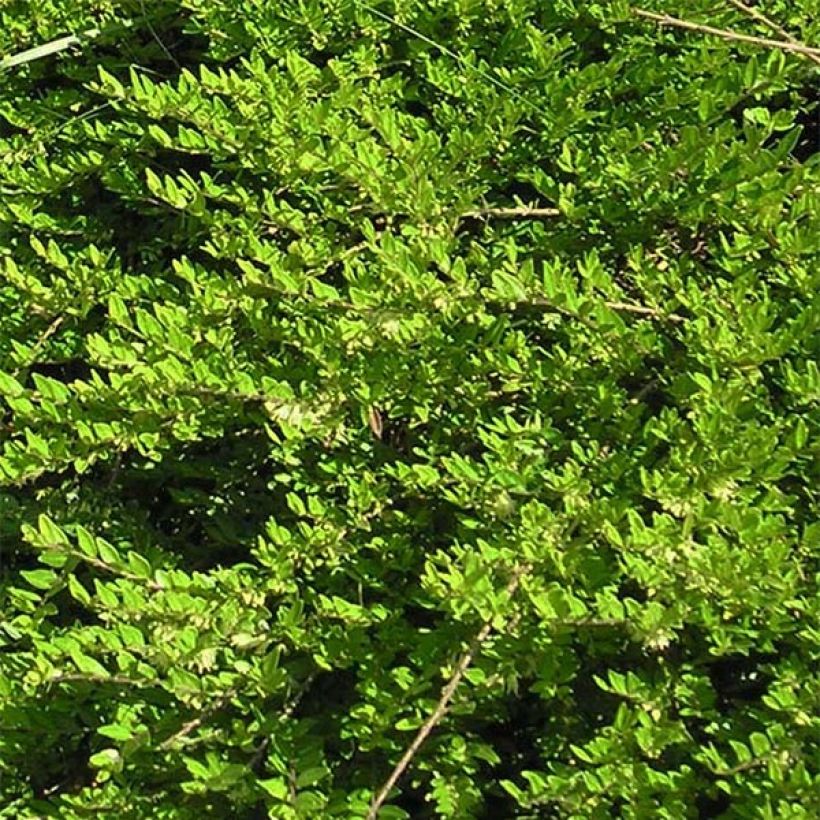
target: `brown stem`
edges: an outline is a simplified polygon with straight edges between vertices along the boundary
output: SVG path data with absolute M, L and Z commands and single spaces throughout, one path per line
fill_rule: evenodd
M 736 765 L 736 766 L 721 770 L 714 770 L 714 774 L 719 777 L 726 778 L 731 777 L 735 775 L 765 765 L 771 759 L 771 755 L 761 758 L 756 758 Z
M 820 57 L 820 49 L 789 41 L 771 39 L 742 34 L 737 32 L 696 23 L 668 15 L 651 12 L 638 8 L 632 8 L 632 14 L 653 21 L 663 26 L 668 26 L 710 35 L 716 36 L 729 41 L 743 42 L 767 48 L 777 49 L 797 53 L 807 57 Z
M 71 673 L 59 673 L 46 679 L 45 683 L 82 682 L 100 684 L 114 684 L 139 688 L 154 686 L 154 682 L 140 680 L 118 675 L 105 676 L 93 674 Z
M 460 218 L 497 218 L 506 219 L 529 218 L 550 218 L 560 216 L 561 214 L 560 210 L 555 208 L 541 208 L 525 206 L 519 207 L 489 207 L 471 210 L 462 214 Z
M 766 26 L 778 34 L 785 40 L 794 44 L 800 44 L 800 42 L 785 29 L 777 23 L 756 8 L 748 5 L 738 0 L 728 0 L 729 3 L 743 13 L 756 21 Z M 807 57 L 820 66 L 820 56 L 808 53 Z
M 50 324 L 40 336 L 30 351 L 27 364 L 21 366 L 12 372 L 14 376 L 19 375 L 22 371 L 34 364 L 37 356 L 47 340 L 59 329 L 64 320 L 65 316 L 57 316 Z
M 614 301 L 605 302 L 607 307 L 613 310 L 625 312 L 629 312 L 640 315 L 644 315 L 677 323 L 681 323 L 686 321 L 685 317 L 674 313 L 666 314 L 656 309 L 637 304 Z
M 158 746 L 161 751 L 166 751 L 172 747 L 180 740 L 186 737 L 198 728 L 210 717 L 229 703 L 237 693 L 237 689 L 232 689 L 220 697 L 210 706 L 203 710 L 199 716 L 183 724 L 182 726 L 176 733 L 169 737 Z
M 87 564 L 96 568 L 146 587 L 153 592 L 158 592 L 164 589 L 163 585 L 155 581 L 150 580 L 129 571 L 111 565 L 99 559 L 91 557 L 82 552 L 74 550 L 68 550 L 67 554 Z
M 376 820 L 379 811 L 393 788 L 404 773 L 427 738 L 446 713 L 457 688 L 470 665 L 492 630 L 492 619 L 488 619 L 473 639 L 467 651 L 461 656 L 451 677 L 443 689 L 435 709 L 421 727 L 411 743 L 373 800 L 366 816 L 366 820 Z M 529 567 L 521 564 L 514 571 L 505 591 L 510 598 L 515 592 Z
M 605 301 L 605 305 L 612 310 L 646 316 L 675 323 L 682 323 L 686 321 L 686 317 L 673 313 L 667 314 L 657 309 L 637 304 L 617 301 Z M 532 304 L 537 306 L 551 309 L 576 319 L 583 320 L 590 328 L 595 326 L 584 317 L 578 315 L 567 309 L 557 305 L 546 299 L 536 299 L 525 301 L 521 304 Z
M 298 690 L 286 705 L 279 716 L 280 721 L 290 718 L 309 689 L 317 676 L 319 672 L 315 671 L 310 673 Z M 266 751 L 271 741 L 271 734 L 268 734 L 257 747 L 248 765 L 252 771 L 256 771 L 263 759 Z

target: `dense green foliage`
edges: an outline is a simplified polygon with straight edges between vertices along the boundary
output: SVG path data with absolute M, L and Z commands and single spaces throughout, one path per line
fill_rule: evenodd
M 8 55 L 95 27 L 102 33 L 78 47 L 20 63 L 0 76 L 0 817 L 362 818 L 482 624 L 492 625 L 451 704 L 380 813 L 380 818 L 813 817 L 820 815 L 820 526 L 817 522 L 820 451 L 820 126 L 816 106 L 820 67 L 800 55 L 658 26 L 619 3 L 459 0 L 366 4 L 351 0 L 185 0 L 175 2 L 51 1 L 0 6 L 0 54 Z M 674 8 L 657 0 L 646 8 L 757 36 L 773 33 L 733 5 L 694 0 Z M 820 43 L 816 0 L 771 0 L 765 11 L 803 43 Z

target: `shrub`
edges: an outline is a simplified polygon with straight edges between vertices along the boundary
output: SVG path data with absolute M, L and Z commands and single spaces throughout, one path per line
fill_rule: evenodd
M 346 0 L 74 2 L 2 10 L 0 46 L 6 55 L 94 29 L 76 45 L 7 63 L 0 95 L 0 601 L 0 795 L 7 817 L 363 817 L 426 719 L 421 744 L 378 817 L 808 817 L 820 814 L 818 584 L 820 185 L 817 62 L 807 55 L 660 25 L 619 3 L 465 0 L 370 5 Z M 686 19 L 752 36 L 784 39 L 741 5 L 688 2 Z M 770 4 L 771 15 L 802 43 L 820 39 L 807 1 Z

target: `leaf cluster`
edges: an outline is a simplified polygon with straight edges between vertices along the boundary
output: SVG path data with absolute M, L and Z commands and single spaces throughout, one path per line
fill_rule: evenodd
M 379 818 L 810 817 L 820 814 L 818 597 L 820 420 L 820 174 L 816 65 L 800 56 L 652 25 L 619 3 L 458 0 L 382 3 L 335 0 L 48 3 L 0 9 L 0 53 L 7 56 L 72 33 L 99 32 L 74 46 L 11 66 L 0 77 L 0 817 L 363 817 L 477 634 L 484 636 L 446 712 L 379 813 Z M 690 2 L 692 20 L 751 34 L 771 35 L 738 6 Z M 801 41 L 819 41 L 812 2 L 771 2 L 766 12 Z

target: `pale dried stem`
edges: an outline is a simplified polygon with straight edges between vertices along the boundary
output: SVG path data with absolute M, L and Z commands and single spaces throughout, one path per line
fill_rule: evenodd
M 529 218 L 553 218 L 561 215 L 560 209 L 552 208 L 542 208 L 523 206 L 521 207 L 490 207 L 472 210 L 462 214 L 462 218 L 499 218 L 506 219 Z
M 675 313 L 665 313 L 657 309 L 639 304 L 616 301 L 604 301 L 605 306 L 611 310 L 649 317 L 659 320 L 672 322 L 677 324 L 687 322 L 685 317 Z M 528 302 L 524 299 L 522 304 L 530 304 L 554 310 L 568 316 L 588 323 L 590 327 L 595 327 L 587 319 L 567 309 L 557 305 L 546 299 L 535 299 Z
M 113 566 L 103 561 L 76 550 L 67 550 L 67 554 L 89 565 L 122 578 L 143 586 L 153 592 L 159 592 L 165 589 L 162 584 L 118 567 Z
M 128 676 L 114 675 L 107 676 L 85 673 L 59 673 L 49 677 L 45 682 L 49 684 L 56 683 L 65 683 L 69 682 L 103 684 L 113 684 L 126 686 L 130 686 L 136 688 L 144 688 L 156 685 L 152 682 L 147 680 L 140 680 L 127 677 Z
M 390 793 L 430 734 L 445 715 L 452 699 L 464 675 L 492 630 L 492 619 L 487 619 L 459 660 L 452 675 L 442 691 L 436 707 L 417 733 L 413 740 L 373 800 L 366 816 L 366 820 L 376 820 L 379 812 Z M 511 598 L 514 594 L 528 568 L 525 564 L 517 567 L 505 589 L 506 594 Z
M 792 42 L 797 42 L 784 28 L 755 8 L 747 5 L 739 0 L 726 0 L 734 7 L 746 15 L 766 26 L 778 34 L 785 40 Z
M 41 335 L 30 351 L 27 364 L 23 365 L 12 373 L 16 376 L 28 367 L 35 363 L 37 356 L 49 338 L 59 329 L 63 322 L 65 317 L 59 316 L 53 320 Z
M 641 305 L 630 303 L 611 301 L 606 301 L 606 306 L 611 309 L 617 311 L 633 313 L 639 315 L 643 315 L 676 323 L 682 323 L 686 321 L 685 317 L 674 313 L 666 314 L 656 309 Z
M 797 53 L 809 58 L 815 57 L 820 58 L 820 48 L 814 48 L 801 43 L 788 40 L 777 40 L 759 37 L 697 23 L 668 15 L 651 12 L 638 8 L 633 8 L 632 13 L 639 17 L 651 20 L 662 26 L 667 26 L 719 37 L 725 40 L 748 43 L 762 47 Z
M 764 14 L 756 8 L 748 5 L 738 0 L 727 0 L 730 4 L 743 13 L 758 22 L 766 26 L 778 34 L 785 40 L 794 44 L 801 44 L 798 40 L 785 29 L 776 22 Z M 820 56 L 813 54 L 806 54 L 808 58 L 820 66 Z
M 226 693 L 215 701 L 211 706 L 207 708 L 197 717 L 183 724 L 182 726 L 176 733 L 169 737 L 158 746 L 161 751 L 166 751 L 174 746 L 179 740 L 183 739 L 189 735 L 202 725 L 207 719 L 228 704 L 237 693 L 237 689 L 231 689 Z
M 285 720 L 291 717 L 310 688 L 318 675 L 317 670 L 309 674 L 299 689 L 287 704 L 279 716 L 279 720 Z M 256 749 L 252 758 L 248 765 L 251 770 L 255 770 L 262 761 L 269 746 L 271 741 L 271 736 L 269 733 L 259 745 Z

